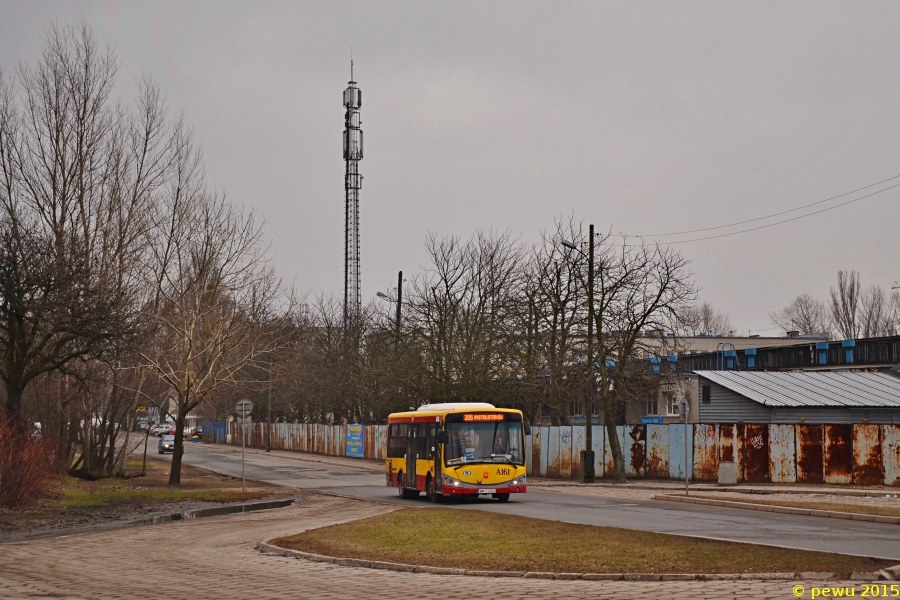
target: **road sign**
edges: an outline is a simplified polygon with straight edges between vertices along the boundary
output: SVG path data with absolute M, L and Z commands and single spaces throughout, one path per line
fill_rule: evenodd
M 240 417 L 247 417 L 251 414 L 253 406 L 252 402 L 248 399 L 244 398 L 237 402 L 235 410 L 236 414 Z

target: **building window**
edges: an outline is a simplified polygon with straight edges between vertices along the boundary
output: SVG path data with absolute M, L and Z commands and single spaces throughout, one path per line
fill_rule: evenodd
M 667 416 L 679 416 L 678 404 L 675 393 L 670 392 L 664 392 L 664 396 L 666 404 Z
M 708 404 L 711 403 L 711 385 L 706 384 L 701 387 L 701 393 L 702 403 Z
M 654 416 L 658 414 L 658 399 L 654 396 L 646 399 L 646 410 L 645 414 Z

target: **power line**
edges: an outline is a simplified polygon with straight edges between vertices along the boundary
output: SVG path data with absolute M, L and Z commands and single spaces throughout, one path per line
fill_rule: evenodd
M 687 234 L 726 228 L 772 218 L 821 204 L 850 195 L 895 179 L 900 178 L 900 174 L 881 181 L 858 188 L 852 191 L 794 208 L 764 216 L 728 224 L 710 227 L 679 232 L 656 234 L 647 234 L 637 237 L 662 237 Z
M 900 187 L 900 183 L 838 204 L 802 215 L 768 224 L 727 233 L 711 236 L 686 240 L 678 240 L 670 242 L 661 242 L 666 245 L 684 244 L 732 236 L 759 230 L 802 219 L 835 209 L 853 203 L 898 187 Z M 640 246 L 636 244 L 624 244 L 627 246 Z M 654 236 L 634 236 L 641 238 Z

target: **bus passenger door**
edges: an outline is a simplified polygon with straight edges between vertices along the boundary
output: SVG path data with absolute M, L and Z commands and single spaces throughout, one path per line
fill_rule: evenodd
M 435 489 L 440 490 L 442 483 L 442 458 L 441 446 L 438 440 L 438 432 L 440 428 L 440 424 L 436 423 L 430 426 L 429 445 L 429 453 L 430 459 L 434 461 L 434 475 Z
M 408 427 L 408 432 L 406 453 L 405 480 L 405 487 L 411 489 L 416 489 L 417 471 L 417 465 L 416 461 L 417 457 L 418 441 L 418 425 L 410 423 Z

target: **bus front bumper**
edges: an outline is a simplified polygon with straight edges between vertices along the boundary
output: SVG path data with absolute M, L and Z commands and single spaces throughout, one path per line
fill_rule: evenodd
M 462 486 L 442 485 L 442 493 L 446 496 L 453 496 L 491 494 L 501 494 L 522 493 L 526 493 L 526 485 L 506 486 L 485 486 L 481 487 L 473 486 Z

